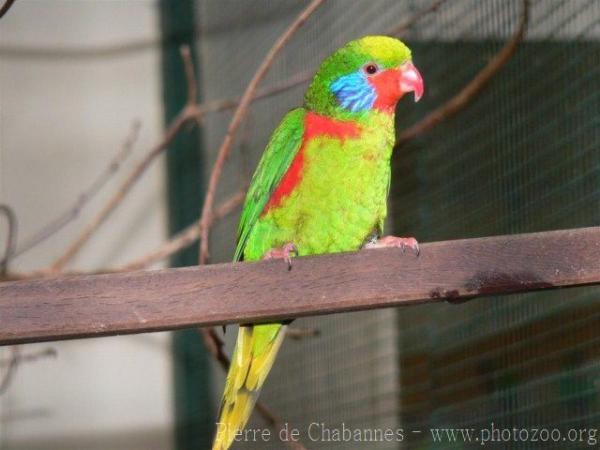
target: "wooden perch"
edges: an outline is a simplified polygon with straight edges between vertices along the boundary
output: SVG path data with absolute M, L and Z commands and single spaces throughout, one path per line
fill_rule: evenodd
M 290 272 L 282 261 L 224 264 L 164 270 L 97 275 L 58 276 L 44 279 L 0 283 L 0 345 L 175 329 L 188 327 L 277 320 L 307 316 L 447 300 L 455 301 L 482 295 L 499 294 L 600 283 L 600 227 L 560 231 L 428 243 L 422 244 L 420 257 L 394 249 L 375 250 L 295 259 Z

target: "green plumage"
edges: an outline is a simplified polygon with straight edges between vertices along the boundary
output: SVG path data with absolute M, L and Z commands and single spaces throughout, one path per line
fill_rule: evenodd
M 394 141 L 393 126 L 393 117 L 388 114 L 372 111 L 363 115 L 357 122 L 361 128 L 360 137 L 341 140 L 337 137 L 317 136 L 305 145 L 302 179 L 294 191 L 277 207 L 271 209 L 256 221 L 245 244 L 244 259 L 251 260 L 260 259 L 269 249 L 282 246 L 291 241 L 297 246 L 299 255 L 305 255 L 358 250 L 375 231 L 381 232 L 386 214 L 386 201 L 390 177 L 390 166 L 389 162 Z
M 358 250 L 376 232 L 382 232 L 390 179 L 390 158 L 394 142 L 394 110 L 381 111 L 374 108 L 366 111 L 352 112 L 342 108 L 329 86 L 339 77 L 361 69 L 364 64 L 374 61 L 382 68 L 396 68 L 410 59 L 410 51 L 398 40 L 385 37 L 367 37 L 348 44 L 323 62 L 306 95 L 304 107 L 290 111 L 274 132 L 254 175 L 241 216 L 235 260 L 259 261 L 271 249 L 293 242 L 301 255 Z M 280 324 L 241 327 L 224 393 L 214 450 L 225 450 L 231 445 L 235 432 L 244 427 L 282 340 L 284 327 Z M 299 181 L 272 207 L 264 209 L 301 150 L 302 160 Z M 324 117 L 344 126 L 351 124 L 356 133 L 340 132 L 318 125 L 307 138 L 307 125 L 310 115 Z
M 234 261 L 261 259 L 262 255 L 245 254 L 246 245 L 249 237 L 257 222 L 269 197 L 287 170 L 298 151 L 304 133 L 304 109 L 300 108 L 291 111 L 287 114 L 272 135 L 269 143 L 261 159 L 254 175 L 246 197 L 245 203 L 240 217 L 238 241 L 234 257 Z

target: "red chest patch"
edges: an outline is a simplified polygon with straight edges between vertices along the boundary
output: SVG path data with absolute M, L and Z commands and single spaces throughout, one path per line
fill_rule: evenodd
M 314 137 L 324 135 L 336 138 L 340 140 L 344 140 L 347 138 L 357 138 L 360 134 L 360 127 L 354 123 L 335 120 L 310 112 L 305 115 L 305 122 L 304 143 Z
M 305 115 L 304 126 L 304 133 L 301 145 L 293 161 L 277 187 L 273 192 L 264 209 L 262 215 L 266 214 L 270 209 L 278 207 L 284 199 L 290 195 L 299 184 L 303 176 L 305 157 L 304 153 L 306 145 L 314 138 L 318 136 L 327 136 L 338 139 L 342 141 L 348 138 L 357 138 L 360 134 L 360 127 L 354 123 L 335 120 L 310 112 Z

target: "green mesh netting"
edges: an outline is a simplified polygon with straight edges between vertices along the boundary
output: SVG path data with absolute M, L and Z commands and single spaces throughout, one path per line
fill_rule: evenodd
M 320 337 L 286 342 L 261 397 L 283 420 L 300 429 L 303 443 L 309 449 L 476 448 L 480 443 L 433 442 L 430 427 L 510 427 L 589 428 L 598 424 L 600 412 L 597 399 L 600 344 L 600 308 L 598 290 L 589 288 L 481 299 L 460 305 L 439 304 L 300 320 L 298 326 L 319 328 Z M 596 0 L 540 0 L 532 3 L 528 36 L 510 62 L 466 110 L 404 147 L 394 160 L 389 230 L 427 241 L 597 225 L 600 218 L 600 25 L 600 3 Z M 403 129 L 452 96 L 478 72 L 514 32 L 523 2 L 516 0 L 447 0 L 438 10 L 422 19 L 405 38 L 427 83 L 426 97 L 417 105 L 405 99 L 398 109 L 398 129 Z M 231 0 L 198 4 L 204 99 L 208 100 L 239 95 L 268 48 L 306 3 Z M 352 38 L 385 30 L 427 5 L 427 1 L 341 1 L 328 1 L 293 39 L 263 85 L 270 85 L 316 65 L 330 52 Z M 249 178 L 270 133 L 287 110 L 300 104 L 305 85 L 255 103 L 227 169 L 220 197 L 225 199 Z M 313 442 L 307 434 L 310 423 L 323 423 L 328 427 L 405 429 L 404 442 Z M 215 260 L 230 260 L 233 250 L 237 217 L 232 217 L 218 225 L 211 243 Z M 231 116 L 227 112 L 206 119 L 205 140 L 211 161 Z M 553 445 L 528 442 L 500 444 L 496 448 L 581 448 L 585 442 L 560 442 Z M 282 449 L 278 441 L 237 443 L 235 449 Z M 250 427 L 265 427 L 264 422 L 255 414 Z M 214 398 L 219 398 L 223 382 L 216 382 Z M 226 338 L 232 342 L 236 331 L 230 328 Z M 224 377 L 215 368 L 217 381 Z
M 533 3 L 529 35 L 512 60 L 486 90 L 467 110 L 404 148 L 396 160 L 393 190 L 395 231 L 421 236 L 425 241 L 590 226 L 600 223 L 600 51 L 599 38 L 600 1 L 542 1 Z M 511 442 L 510 448 L 584 448 L 589 444 L 585 438 L 572 442 L 573 433 L 563 441 L 570 428 L 581 429 L 597 427 L 600 412 L 598 401 L 600 298 L 598 289 L 584 288 L 496 298 L 487 298 L 460 305 L 427 305 L 398 311 L 401 340 L 399 393 L 402 424 L 409 428 L 451 427 L 496 428 L 558 428 L 562 433 L 558 443 Z M 462 85 L 503 45 L 490 30 L 510 30 L 506 15 L 518 9 L 516 2 L 482 2 L 470 13 L 478 17 L 467 25 L 459 14 L 453 24 L 460 29 L 472 29 L 447 41 L 432 37 L 412 45 L 429 83 L 440 102 Z M 426 432 L 404 448 L 469 448 L 465 444 L 434 443 Z M 422 113 L 402 104 L 399 119 L 400 128 L 416 120 Z M 469 7 L 472 2 L 460 1 L 452 3 Z M 496 448 L 508 448 L 506 444 L 496 443 Z

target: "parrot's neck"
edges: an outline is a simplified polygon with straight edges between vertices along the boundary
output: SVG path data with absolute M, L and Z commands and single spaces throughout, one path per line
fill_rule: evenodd
M 373 109 L 359 114 L 352 114 L 352 118 L 347 115 L 334 115 L 333 117 L 319 114 L 309 111 L 306 116 L 305 121 L 305 139 L 310 139 L 317 136 L 329 136 L 344 141 L 347 139 L 358 139 L 366 141 L 372 141 L 381 142 L 389 158 L 391 154 L 395 141 L 395 116 L 394 111 L 388 112 Z
M 319 133 L 322 134 L 328 134 L 337 135 L 341 133 L 343 137 L 357 137 L 355 136 L 344 136 L 351 134 L 357 135 L 355 131 L 349 132 L 351 130 L 367 130 L 379 129 L 385 132 L 394 131 L 394 121 L 395 115 L 394 110 L 390 111 L 385 111 L 373 109 L 359 113 L 351 113 L 341 109 L 329 114 L 324 114 L 309 110 L 307 116 L 307 123 L 315 123 L 318 129 L 330 129 L 334 133 Z
M 357 120 L 358 123 L 365 128 L 372 129 L 379 129 L 387 133 L 390 132 L 394 132 L 395 115 L 395 111 L 384 111 L 373 109 L 367 112 L 366 112 L 359 118 Z

